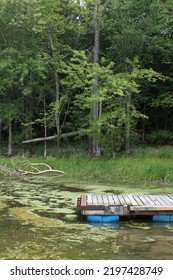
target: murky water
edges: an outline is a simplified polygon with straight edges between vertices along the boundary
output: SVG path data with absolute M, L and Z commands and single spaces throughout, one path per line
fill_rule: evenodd
M 81 194 L 88 193 L 117 193 L 140 194 L 173 193 L 173 185 L 138 185 L 126 183 L 118 183 L 112 184 L 72 181 L 70 179 L 61 177 L 30 177 L 21 182 L 12 180 L 0 181 L 0 238 L 1 242 L 0 259 L 72 259 L 130 259 L 173 259 L 173 223 L 159 223 L 148 220 L 122 220 L 117 223 L 105 225 L 96 224 L 92 225 L 81 219 L 76 212 L 76 203 L 77 199 Z

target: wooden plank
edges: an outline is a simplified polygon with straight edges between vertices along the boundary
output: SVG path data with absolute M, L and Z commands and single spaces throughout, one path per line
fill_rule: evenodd
M 145 196 L 147 200 L 149 205 L 153 205 L 154 207 L 155 204 L 151 197 L 149 195 L 145 195 Z
M 109 205 L 115 205 L 115 203 L 112 195 L 109 195 L 108 197 Z
M 81 205 L 79 206 L 83 206 L 82 207 L 87 205 L 87 196 L 86 195 L 82 195 L 81 198 Z
M 124 199 L 122 195 L 117 195 L 118 198 L 120 202 L 120 205 L 126 205 L 126 201 Z
M 153 205 L 158 205 L 159 207 L 160 204 L 157 200 L 156 196 L 152 195 L 148 195 L 148 196 L 151 200 L 153 203 Z
M 167 196 L 171 199 L 173 200 L 173 195 L 169 194 Z
M 103 195 L 102 197 L 104 204 L 105 205 L 109 205 L 109 201 L 108 200 L 107 195 Z
M 113 195 L 113 198 L 115 205 L 121 205 L 120 200 L 119 200 L 117 195 Z
M 173 205 L 173 199 L 168 196 L 170 195 L 162 195 L 163 199 L 169 203 L 169 205 Z
M 157 195 L 157 200 L 161 203 L 159 204 L 164 206 L 166 205 L 168 205 L 166 206 L 171 205 L 163 196 L 159 195 Z
M 98 205 L 97 195 L 93 194 L 92 197 L 92 204 L 94 205 Z
M 125 201 L 126 202 L 125 205 L 132 205 L 132 203 L 128 195 L 123 195 L 123 198 Z
M 141 200 L 139 195 L 134 195 L 136 196 L 133 196 L 136 201 L 137 202 L 139 206 L 144 205 L 144 204 Z
M 93 205 L 92 195 L 90 194 L 88 194 L 87 197 L 87 203 L 85 204 L 89 205 Z
M 161 196 L 157 195 L 153 195 L 154 199 L 157 201 L 158 205 L 163 205 L 164 206 L 168 204 L 162 199 L 161 200 Z
M 104 205 L 103 198 L 102 200 L 102 195 L 97 195 L 98 206 L 99 205 Z
M 135 200 L 135 196 L 131 195 L 128 195 L 129 198 L 131 202 L 131 205 L 138 205 L 137 201 Z
M 151 205 L 151 201 L 146 197 L 148 196 L 142 195 L 144 196 L 140 195 L 139 197 L 143 204 L 146 205 Z
M 82 215 L 105 215 L 105 210 L 91 210 L 85 209 L 87 210 L 82 210 Z
M 173 211 L 173 206 L 160 206 L 154 205 L 156 206 L 130 206 L 130 211 L 136 211 L 140 212 L 145 211 L 151 212 L 149 211 L 162 211 L 160 212 L 169 211 Z
M 154 197 L 155 201 L 157 201 L 157 205 L 163 205 L 163 206 L 167 205 L 159 196 L 159 195 L 155 196 Z

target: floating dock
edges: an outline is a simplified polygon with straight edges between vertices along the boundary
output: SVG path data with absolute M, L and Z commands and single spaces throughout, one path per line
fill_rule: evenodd
M 140 216 L 138 215 L 152 216 L 154 221 L 173 221 L 173 194 L 151 195 L 104 195 L 92 194 L 82 195 L 82 196 L 78 198 L 77 203 L 77 208 L 81 213 L 82 215 L 86 216 L 88 221 L 95 221 L 102 222 L 115 221 L 119 220 L 119 217 L 128 216 Z

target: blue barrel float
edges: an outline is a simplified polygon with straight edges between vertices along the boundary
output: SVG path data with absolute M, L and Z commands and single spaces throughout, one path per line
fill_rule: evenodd
M 119 220 L 119 215 L 88 215 L 87 217 L 87 221 L 89 222 L 96 223 L 94 222 L 103 223 L 107 223 L 118 222 Z
M 152 218 L 154 222 L 173 222 L 173 214 L 154 214 Z

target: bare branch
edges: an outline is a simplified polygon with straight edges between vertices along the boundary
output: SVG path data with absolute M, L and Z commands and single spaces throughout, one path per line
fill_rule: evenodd
M 44 137 L 32 139 L 23 141 L 22 144 L 32 143 L 37 142 L 46 141 L 53 140 L 59 137 L 58 135 L 56 135 L 52 136 Z M 74 131 L 76 132 L 72 132 L 61 134 L 60 138 L 61 136 L 61 138 L 65 137 L 69 137 L 74 136 L 81 134 L 81 131 Z

